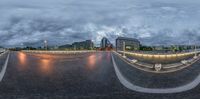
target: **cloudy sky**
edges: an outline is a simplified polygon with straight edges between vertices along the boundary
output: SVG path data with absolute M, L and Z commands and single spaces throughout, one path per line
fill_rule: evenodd
M 196 44 L 200 43 L 200 0 L 0 0 L 0 45 L 8 47 L 24 45 L 41 46 L 44 40 L 48 40 L 50 45 L 60 45 L 76 41 L 80 41 L 84 40 L 89 39 L 93 40 L 97 45 L 100 43 L 100 39 L 105 36 L 112 42 L 119 36 L 131 37 L 139 39 L 143 44 L 151 45 L 150 44 L 156 45 L 169 44 L 167 45 L 176 44 Z

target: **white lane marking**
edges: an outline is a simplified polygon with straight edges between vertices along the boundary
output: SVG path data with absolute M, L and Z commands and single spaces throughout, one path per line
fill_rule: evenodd
M 185 85 L 177 87 L 171 88 L 147 88 L 135 85 L 127 80 L 121 73 L 117 65 L 116 64 L 115 60 L 113 56 L 113 53 L 112 56 L 112 61 L 114 66 L 115 72 L 118 78 L 123 85 L 127 88 L 134 91 L 145 93 L 178 93 L 190 90 L 196 87 L 200 82 L 200 74 L 191 82 Z
M 6 71 L 7 66 L 10 55 L 9 51 L 6 59 L 6 60 L 0 73 L 0 82 L 1 82 L 3 78 Z

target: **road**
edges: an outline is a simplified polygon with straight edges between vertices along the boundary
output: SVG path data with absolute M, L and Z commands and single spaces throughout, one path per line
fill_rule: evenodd
M 181 99 L 195 99 L 199 97 L 200 89 L 200 85 L 191 90 L 185 92 L 169 94 L 163 94 L 145 93 L 134 91 L 125 87 L 119 80 L 117 75 L 116 75 L 112 60 L 112 52 L 105 52 L 91 53 L 76 55 L 58 55 L 36 54 L 30 54 L 19 52 L 11 52 L 10 57 L 6 71 L 5 75 L 0 83 L 0 99 L 41 99 L 45 98 L 52 99 L 97 99 L 101 98 L 106 99 Z M 158 75 L 141 71 L 134 68 L 130 66 L 123 61 L 117 56 L 113 54 L 113 56 L 120 71 L 130 82 L 135 84 L 139 86 L 150 88 L 164 88 L 180 86 L 189 83 L 195 79 L 198 75 L 200 71 L 199 62 L 197 64 L 179 72 L 170 74 Z M 2 57 L 1 61 L 4 59 Z

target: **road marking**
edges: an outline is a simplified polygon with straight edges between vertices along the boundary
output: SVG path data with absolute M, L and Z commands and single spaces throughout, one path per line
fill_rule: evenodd
M 178 93 L 190 90 L 196 87 L 200 82 L 200 74 L 191 82 L 182 86 L 171 88 L 147 88 L 135 85 L 127 80 L 120 71 L 117 65 L 116 64 L 115 60 L 113 56 L 113 53 L 112 56 L 112 60 L 115 71 L 116 74 L 121 83 L 127 88 L 134 91 L 145 93 Z
M 8 62 L 10 55 L 9 51 L 6 59 L 6 60 L 0 73 L 0 82 L 1 82 L 3 78 L 6 71 Z

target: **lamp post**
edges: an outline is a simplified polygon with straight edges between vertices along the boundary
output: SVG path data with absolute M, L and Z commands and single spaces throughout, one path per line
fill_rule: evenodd
M 125 40 L 123 43 L 123 57 L 127 57 L 125 55 Z
M 24 44 L 23 43 L 20 44 L 22 49 L 23 47 L 24 49 Z
M 195 42 L 195 59 L 197 57 L 197 53 L 196 44 Z
M 74 49 L 76 52 L 76 45 L 74 45 Z
M 48 44 L 47 40 L 44 40 L 44 47 L 46 51 L 48 48 Z

